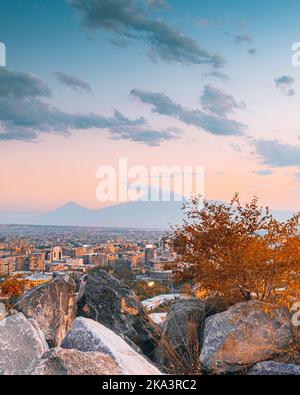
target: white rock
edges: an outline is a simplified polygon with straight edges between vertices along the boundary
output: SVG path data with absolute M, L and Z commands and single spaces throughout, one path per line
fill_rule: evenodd
M 26 374 L 39 359 L 46 350 L 49 350 L 43 334 L 34 320 L 28 320 L 21 312 L 15 315 L 7 318 L 0 322 L 0 375 L 21 375 Z
M 119 370 L 116 364 L 110 356 L 95 352 L 89 352 L 85 353 L 77 350 L 71 349 L 54 348 L 45 353 L 30 373 L 30 375 L 38 375 L 47 376 L 52 375 L 56 376 L 61 375 L 98 375 L 119 375 Z
M 145 358 L 130 347 L 124 340 L 109 329 L 97 322 L 90 319 L 80 317 L 74 321 L 68 333 L 60 346 L 66 349 L 76 349 L 85 352 L 100 352 L 105 354 L 111 356 L 120 369 L 121 374 L 126 375 L 159 375 L 162 373 Z
M 151 318 L 153 322 L 161 326 L 163 326 L 164 322 L 165 322 L 167 317 L 167 313 L 152 313 L 154 314 L 149 314 L 150 319 Z

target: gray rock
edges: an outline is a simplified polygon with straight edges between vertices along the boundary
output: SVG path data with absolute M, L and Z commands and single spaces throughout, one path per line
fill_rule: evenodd
M 109 329 L 97 322 L 86 318 L 81 317 L 76 319 L 62 343 L 61 347 L 68 349 L 76 349 L 85 352 L 100 352 L 111 357 L 117 365 L 121 373 L 127 375 L 156 375 L 161 374 L 156 367 L 155 367 L 142 356 L 129 346 L 124 340 Z
M 258 363 L 252 367 L 248 373 L 248 375 L 300 375 L 300 366 L 271 361 L 267 361 L 267 362 Z
M 29 375 L 116 375 L 120 374 L 119 369 L 110 356 L 95 352 L 90 352 L 86 353 L 76 350 L 68 350 L 60 348 L 54 348 L 44 354 L 40 360 L 30 372 Z
M 200 359 L 201 364 L 204 370 L 218 374 L 233 373 L 241 371 L 257 362 L 273 359 L 278 356 L 287 353 L 291 344 L 294 340 L 293 332 L 293 328 L 289 311 L 284 308 L 273 308 L 272 306 L 259 302 L 250 301 L 238 304 L 231 307 L 226 311 L 208 318 L 205 322 L 204 337 Z
M 92 319 L 102 324 L 125 339 L 128 339 L 139 347 L 143 353 L 151 358 L 155 348 L 156 340 L 160 335 L 160 330 L 149 318 L 142 305 L 133 292 L 121 282 L 103 270 L 95 270 L 87 276 L 87 278 L 82 283 L 77 302 L 78 316 Z
M 47 344 L 45 341 L 43 333 L 39 330 L 36 324 L 33 320 L 28 320 L 21 312 L 13 316 L 8 317 L 0 322 L 0 375 L 21 375 L 26 374 L 39 359 L 48 348 Z
M 170 356 L 169 346 L 172 350 L 172 354 L 174 352 L 186 368 L 188 370 L 194 362 L 195 356 L 200 349 L 201 341 L 205 318 L 205 305 L 201 302 L 197 300 L 180 300 L 172 304 L 163 327 L 163 339 L 158 351 L 162 356 L 161 363 L 162 365 L 167 364 Z M 166 341 L 168 345 L 166 348 Z
M 21 312 L 28 318 L 33 318 L 37 323 L 43 332 L 47 341 L 50 346 L 56 346 L 60 344 L 76 316 L 76 307 L 75 284 L 73 280 L 67 275 L 54 278 L 51 282 L 33 288 L 21 296 L 14 308 L 14 310 Z

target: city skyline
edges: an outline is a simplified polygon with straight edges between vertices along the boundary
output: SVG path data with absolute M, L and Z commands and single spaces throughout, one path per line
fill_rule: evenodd
M 126 157 L 130 166 L 177 165 L 203 166 L 205 170 L 205 198 L 228 201 L 236 191 L 241 193 L 242 201 L 258 195 L 261 203 L 278 210 L 299 210 L 300 181 L 300 131 L 297 120 L 300 69 L 292 65 L 292 44 L 300 40 L 298 21 L 300 5 L 297 1 L 276 2 L 269 0 L 248 3 L 235 0 L 212 1 L 140 0 L 104 0 L 100 2 L 77 0 L 12 1 L 2 0 L 1 7 L 0 41 L 6 45 L 7 56 L 5 68 L 0 68 L 0 146 L 1 184 L 0 211 L 47 212 L 74 201 L 84 207 L 100 208 L 104 205 L 96 200 L 97 168 L 104 165 L 115 166 L 120 157 Z

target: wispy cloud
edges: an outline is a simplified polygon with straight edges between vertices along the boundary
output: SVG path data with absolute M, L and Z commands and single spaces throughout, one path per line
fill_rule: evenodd
M 237 34 L 233 35 L 226 33 L 225 34 L 230 40 L 232 43 L 238 46 L 243 47 L 248 47 L 247 52 L 248 54 L 252 56 L 256 56 L 258 52 L 257 53 L 257 49 L 253 46 L 254 42 L 254 40 L 251 34 L 250 34 L 246 31 L 246 27 L 244 24 L 240 24 L 241 32 Z
M 211 85 L 206 85 L 200 98 L 200 102 L 203 109 L 210 112 L 224 117 L 230 114 L 235 110 L 243 109 L 246 107 L 245 103 L 237 102 L 233 96 L 226 93 L 215 87 Z
M 291 97 L 295 95 L 296 92 L 295 91 L 293 87 L 295 80 L 293 77 L 286 75 L 284 75 L 274 80 L 275 82 L 276 88 L 280 90 L 282 95 Z
M 248 51 L 249 54 L 253 56 L 257 56 L 257 52 L 256 48 L 250 48 Z
M 212 134 L 217 135 L 229 136 L 230 135 L 243 135 L 246 128 L 246 126 L 224 116 L 219 116 L 212 114 L 206 113 L 200 109 L 192 110 L 185 109 L 184 107 L 171 100 L 169 97 L 162 93 L 149 92 L 137 89 L 133 89 L 131 92 L 132 96 L 139 99 L 143 103 L 148 104 L 152 106 L 152 111 L 159 114 L 170 116 L 177 119 L 186 124 L 195 126 L 200 129 Z
M 205 27 L 209 25 L 210 24 L 210 20 L 206 19 L 207 18 L 198 17 L 195 21 L 196 25 L 198 25 L 200 27 Z
M 223 67 L 226 62 L 221 56 L 200 47 L 195 39 L 182 33 L 179 29 L 161 20 L 155 19 L 147 14 L 147 11 L 140 1 L 136 0 L 68 0 L 68 2 L 74 9 L 78 11 L 81 17 L 83 27 L 90 30 L 101 29 L 108 31 L 113 35 L 115 40 L 127 38 L 127 40 L 136 41 L 142 41 L 147 44 L 149 57 L 154 61 L 161 60 L 168 62 L 177 62 L 185 64 L 197 64 L 206 65 L 216 69 Z
M 168 141 L 175 140 L 181 137 L 183 133 L 180 129 L 175 128 L 171 128 L 160 131 L 153 130 L 149 129 L 133 128 L 126 128 L 124 129 L 120 128 L 116 131 L 112 131 L 112 138 L 118 140 L 122 139 L 123 140 L 128 140 L 147 145 L 152 147 L 156 147 L 160 146 L 162 142 Z
M 86 114 L 73 114 L 67 113 L 43 101 L 50 97 L 52 93 L 49 87 L 39 78 L 31 74 L 10 71 L 7 69 L 0 69 L 0 141 L 7 141 L 15 140 L 24 141 L 38 141 L 40 134 L 45 133 L 59 134 L 65 136 L 69 136 L 74 130 L 105 129 L 110 132 L 111 138 L 116 138 L 129 140 L 145 144 L 151 146 L 159 145 L 162 141 L 177 139 L 180 131 L 170 130 L 154 131 L 149 129 L 146 120 L 142 117 L 131 120 L 115 109 L 113 116 L 107 117 L 92 113 Z
M 246 44 L 252 44 L 253 42 L 253 38 L 249 35 L 251 34 L 245 33 L 241 33 L 243 34 L 238 34 L 234 36 L 233 40 L 235 44 L 239 45 Z
M 269 169 L 261 169 L 263 170 L 259 170 L 255 172 L 257 175 L 262 176 L 268 176 L 273 174 L 273 171 Z
M 64 72 L 59 71 L 55 71 L 54 74 L 60 84 L 68 87 L 75 90 L 82 90 L 91 93 L 92 89 L 89 83 L 79 78 L 70 75 Z
M 33 74 L 29 73 L 23 73 L 11 71 L 5 68 L 0 68 L 0 98 L 16 98 L 21 99 L 43 97 L 50 97 L 52 93 L 49 87 L 39 78 Z
M 253 142 L 256 148 L 257 153 L 262 159 L 263 163 L 267 165 L 275 168 L 282 167 L 287 167 L 300 166 L 300 146 L 282 143 L 277 140 L 268 140 L 261 139 Z
M 155 9 L 170 9 L 171 7 L 171 5 L 165 0 L 145 0 L 145 3 L 149 6 Z
M 230 79 L 230 77 L 224 73 L 219 71 L 211 71 L 213 72 L 209 72 L 204 75 L 208 77 L 213 77 L 218 79 L 224 82 L 229 81 Z
M 294 179 L 297 181 L 295 182 L 300 182 L 300 172 L 298 172 L 294 174 Z

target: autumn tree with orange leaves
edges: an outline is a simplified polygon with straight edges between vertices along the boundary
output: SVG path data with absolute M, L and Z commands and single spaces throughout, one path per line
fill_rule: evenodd
M 237 193 L 229 204 L 204 200 L 200 206 L 198 198 L 194 198 L 185 206 L 187 217 L 182 226 L 175 228 L 173 237 L 176 241 L 176 248 L 180 258 L 176 265 L 176 277 L 184 281 L 192 280 L 196 284 L 201 286 L 207 293 L 217 295 L 230 304 L 239 301 L 254 299 L 275 303 L 288 304 L 297 299 L 299 291 L 300 255 L 300 236 L 299 229 L 300 213 L 284 222 L 279 221 L 272 215 L 267 207 L 259 207 L 257 197 L 242 207 Z
M 21 285 L 20 281 L 19 281 L 15 279 L 8 279 L 1 283 L 1 290 L 3 295 L 11 297 L 14 296 L 20 296 L 22 293 Z

